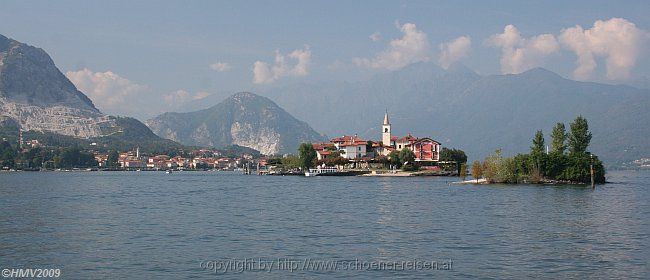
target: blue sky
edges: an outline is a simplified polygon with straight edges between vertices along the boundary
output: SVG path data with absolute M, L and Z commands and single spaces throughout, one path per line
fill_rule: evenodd
M 440 64 L 440 45 L 463 36 L 469 39 L 452 58 L 483 74 L 516 73 L 535 66 L 542 66 L 569 78 L 612 83 L 624 83 L 650 76 L 650 63 L 646 33 L 650 28 L 650 1 L 310 1 L 3 1 L 0 10 L 0 34 L 43 48 L 51 55 L 58 67 L 95 101 L 101 109 L 110 113 L 135 114 L 128 105 L 148 101 L 161 108 L 137 115 L 142 118 L 165 109 L 163 103 L 175 104 L 216 92 L 256 91 L 298 82 L 349 81 L 364 79 L 379 72 L 393 71 L 404 65 L 425 60 Z M 633 41 L 638 45 L 631 67 L 629 59 L 608 68 L 608 56 L 616 56 L 616 50 L 596 50 L 600 45 L 587 52 L 596 64 L 592 70 L 586 62 L 581 72 L 576 74 L 578 52 L 561 40 L 562 30 L 579 25 L 587 31 L 599 20 L 614 26 L 634 25 L 643 38 Z M 513 48 L 507 41 L 504 27 L 512 24 L 520 37 Z M 391 40 L 401 40 L 406 44 L 417 43 L 416 47 L 406 46 L 406 60 L 401 60 L 405 50 L 391 50 Z M 406 39 L 405 27 L 413 25 L 413 38 Z M 615 40 L 604 35 L 593 40 Z M 622 23 L 609 22 L 613 18 L 625 19 Z M 254 80 L 254 66 L 258 62 L 257 67 L 258 79 Z M 494 34 L 503 34 L 502 39 L 494 39 Z M 284 59 L 284 63 L 275 64 L 276 58 Z M 553 37 L 535 37 L 541 34 L 549 34 Z M 630 52 L 625 49 L 617 53 Z

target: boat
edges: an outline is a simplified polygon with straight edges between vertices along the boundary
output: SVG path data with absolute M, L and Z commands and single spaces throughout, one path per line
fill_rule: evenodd
M 167 175 L 168 174 L 171 174 L 173 172 L 171 171 L 173 170 L 170 169 L 166 170 Z
M 331 174 L 338 173 L 338 172 L 337 168 L 333 167 L 319 167 L 317 168 L 312 168 L 305 172 L 305 176 L 308 177 L 312 177 L 321 175 L 326 174 Z

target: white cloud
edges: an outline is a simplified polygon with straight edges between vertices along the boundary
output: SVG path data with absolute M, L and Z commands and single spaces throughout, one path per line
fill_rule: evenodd
M 380 41 L 382 38 L 382 36 L 380 32 L 375 32 L 368 37 L 374 42 Z
M 225 62 L 217 62 L 212 64 L 209 67 L 213 70 L 220 72 L 223 72 L 228 70 L 231 69 L 231 65 Z
M 363 58 L 354 58 L 353 61 L 356 65 L 380 69 L 395 70 L 402 68 L 410 64 L 423 61 L 429 61 L 430 46 L 427 37 L 425 33 L 417 29 L 416 25 L 412 23 L 407 23 L 399 27 L 403 34 L 402 38 L 391 40 L 387 49 L 379 53 L 373 59 Z
M 190 93 L 184 90 L 177 90 L 177 91 L 164 95 L 163 98 L 167 104 L 177 104 L 182 103 L 188 100 L 190 96 Z
M 197 92 L 192 98 L 192 100 L 197 100 L 205 98 L 209 96 L 210 95 L 211 95 L 210 93 L 201 91 L 202 92 Z
M 605 21 L 601 20 L 596 21 L 592 28 L 584 30 L 580 25 L 562 30 L 560 40 L 563 46 L 572 51 L 577 55 L 577 67 L 574 71 L 574 77 L 577 79 L 585 80 L 590 78 L 597 66 L 596 57 L 601 57 L 605 58 L 607 71 L 607 78 L 611 80 L 624 80 L 630 78 L 630 71 L 634 66 L 642 48 L 648 37 L 648 32 L 636 27 L 634 23 L 622 18 L 613 18 Z
M 198 92 L 195 94 L 190 94 L 188 91 L 184 90 L 178 90 L 171 93 L 167 94 L 163 96 L 164 101 L 169 105 L 178 105 L 191 100 L 197 100 L 202 99 L 210 95 L 210 93 L 204 92 Z
M 467 56 L 471 49 L 471 38 L 468 36 L 461 36 L 449 42 L 443 43 L 439 45 L 440 52 L 439 63 L 442 67 L 446 69 L 453 63 Z
M 256 61 L 253 66 L 253 75 L 254 73 L 253 83 L 260 84 L 270 83 L 287 76 L 305 76 L 309 74 L 309 67 L 311 60 L 311 51 L 308 45 L 303 48 L 305 49 L 297 49 L 286 55 L 281 54 L 279 51 L 276 51 L 275 60 L 275 64 L 272 66 L 265 62 L 260 61 Z M 289 65 L 287 58 L 294 60 L 296 63 L 293 65 Z
M 504 29 L 504 33 L 492 35 L 486 42 L 489 45 L 502 48 L 502 55 L 500 61 L 502 73 L 520 73 L 527 70 L 542 64 L 544 57 L 559 50 L 559 45 L 555 37 L 551 34 L 543 34 L 528 38 L 523 38 L 515 26 L 511 25 L 507 25 Z
M 65 73 L 67 77 L 77 88 L 88 96 L 99 109 L 115 112 L 122 112 L 121 107 L 129 103 L 133 96 L 140 94 L 147 90 L 147 87 L 133 82 L 116 74 L 111 71 L 101 72 L 94 72 L 85 68 L 83 70 L 77 71 L 69 71 Z

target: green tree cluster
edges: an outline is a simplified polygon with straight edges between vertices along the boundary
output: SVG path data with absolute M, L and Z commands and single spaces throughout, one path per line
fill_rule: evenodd
M 311 143 L 302 143 L 299 147 L 298 151 L 299 155 L 299 167 L 300 167 L 304 170 L 306 170 L 315 166 L 316 162 L 317 156 L 316 152 Z
M 111 150 L 108 154 L 107 162 L 107 166 L 113 168 L 118 167 L 119 155 L 118 151 L 114 150 Z
M 14 168 L 15 164 L 15 159 L 17 154 L 17 150 L 11 146 L 9 142 L 7 141 L 4 141 L 0 142 L 0 166 L 3 168 Z
M 448 149 L 450 148 L 443 147 L 440 153 L 440 160 L 444 162 L 452 162 L 452 165 L 444 165 L 442 166 L 444 170 L 455 171 L 462 177 L 462 168 L 464 164 L 466 169 L 467 156 L 463 150 L 452 148 L 454 149 Z
M 47 149 L 39 147 L 31 148 L 27 148 L 20 151 L 5 140 L 0 143 L 0 167 L 3 169 L 17 168 L 15 169 L 30 169 L 46 167 L 47 168 L 80 168 L 93 167 L 97 166 L 97 161 L 92 153 L 84 151 L 78 147 L 57 148 Z
M 415 164 L 415 155 L 410 149 L 404 148 L 404 149 L 392 151 L 389 155 L 389 160 L 391 165 L 398 167 L 396 168 L 401 168 L 405 171 L 416 171 L 420 168 Z
M 300 160 L 298 156 L 293 155 L 289 155 L 284 157 L 283 157 L 281 161 L 282 162 L 282 166 L 287 169 L 292 169 L 300 167 Z
M 570 126 L 570 132 L 567 134 L 564 123 L 557 123 L 551 134 L 551 150 L 547 154 L 542 130 L 537 131 L 533 139 L 529 154 L 519 154 L 514 157 L 508 158 L 501 157 L 500 149 L 485 159 L 482 165 L 482 176 L 490 182 L 500 182 L 507 183 L 526 182 L 537 183 L 547 180 L 551 180 L 580 183 L 589 183 L 591 178 L 590 171 L 590 164 L 594 166 L 596 183 L 605 183 L 605 171 L 602 162 L 587 150 L 593 135 L 589 131 L 587 119 L 579 115 Z
M 97 161 L 92 153 L 84 152 L 78 147 L 68 147 L 70 148 L 65 148 L 60 152 L 58 156 L 55 156 L 55 166 L 58 168 L 73 168 L 94 167 L 98 165 Z
M 318 161 L 318 164 L 324 164 L 327 166 L 331 166 L 344 165 L 348 163 L 348 159 L 341 157 L 339 152 L 332 152 L 328 157 Z

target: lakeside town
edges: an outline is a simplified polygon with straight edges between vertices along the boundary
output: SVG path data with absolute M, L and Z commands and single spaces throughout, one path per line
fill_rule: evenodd
M 244 174 L 271 175 L 329 176 L 460 176 L 464 183 L 541 183 L 562 184 L 605 183 L 605 170 L 601 161 L 587 150 L 592 136 L 586 119 L 579 115 L 571 124 L 569 133 L 563 123 L 557 123 L 552 132 L 551 148 L 545 144 L 543 132 L 539 129 L 533 138 L 530 153 L 520 153 L 513 157 L 504 157 L 499 149 L 482 161 L 475 160 L 469 169 L 467 163 L 467 156 L 464 151 L 444 147 L 431 137 L 416 137 L 410 134 L 400 137 L 392 135 L 392 126 L 386 111 L 381 127 L 381 140 L 376 141 L 363 139 L 357 135 L 345 135 L 320 143 L 302 143 L 295 154 L 275 155 L 263 155 L 250 148 L 234 146 L 230 150 L 201 148 L 170 151 L 165 154 L 141 153 L 139 146 L 130 151 L 113 151 L 101 152 L 92 148 L 83 149 L 77 146 L 64 148 L 43 146 L 37 139 L 24 140 L 21 132 L 19 138 L 19 148 L 15 151 L 5 138 L 0 144 L 0 163 L 4 171 L 72 170 L 107 171 L 182 171 L 210 170 L 240 171 Z M 475 180 L 464 181 L 469 173 Z
M 401 176 L 406 175 L 435 175 L 458 175 L 462 165 L 464 173 L 467 156 L 460 150 L 443 148 L 439 142 L 429 137 L 416 137 L 410 134 L 400 137 L 393 135 L 388 113 L 386 111 L 381 127 L 381 140 L 376 141 L 363 139 L 357 135 L 346 135 L 332 138 L 329 142 L 317 143 L 302 143 L 297 155 L 287 154 L 280 156 L 261 155 L 250 149 L 237 152 L 225 152 L 219 149 L 204 149 L 181 150 L 160 154 L 143 153 L 138 146 L 130 151 L 120 151 L 112 150 L 100 153 L 93 142 L 89 148 L 71 147 L 60 150 L 45 145 L 34 139 L 24 139 L 21 132 L 19 139 L 19 150 L 13 156 L 10 151 L 11 145 L 3 138 L 2 170 L 66 170 L 155 171 L 206 170 L 241 171 L 245 174 L 274 175 L 383 175 Z

